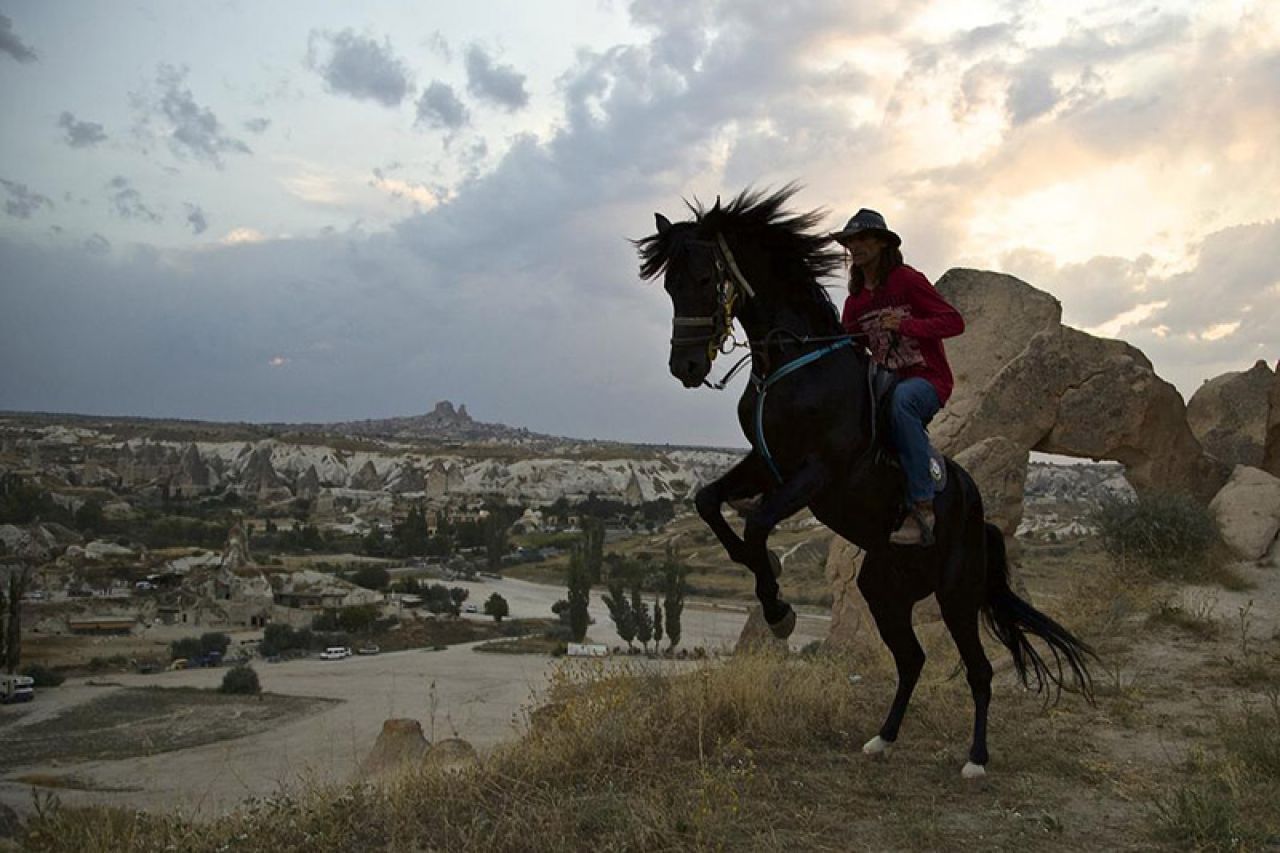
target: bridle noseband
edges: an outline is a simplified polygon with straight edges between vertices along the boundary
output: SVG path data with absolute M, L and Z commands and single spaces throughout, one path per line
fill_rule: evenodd
M 710 248 L 718 278 L 717 289 L 717 307 L 711 315 L 701 316 L 674 316 L 673 321 L 673 335 L 670 341 L 672 346 L 687 346 L 706 344 L 708 360 L 714 360 L 716 354 L 727 354 L 740 344 L 731 340 L 734 311 L 740 295 L 755 299 L 755 292 L 741 271 L 723 235 L 718 233 L 715 240 L 690 240 L 689 245 Z M 682 328 L 709 329 L 708 333 L 681 336 L 675 333 Z

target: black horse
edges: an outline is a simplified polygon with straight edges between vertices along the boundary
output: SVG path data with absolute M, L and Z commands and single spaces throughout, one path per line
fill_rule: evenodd
M 910 622 L 914 603 L 933 593 L 963 661 L 975 706 L 973 739 L 963 776 L 983 776 L 988 759 L 986 729 L 992 670 L 979 638 L 979 615 L 1010 652 L 1023 685 L 1060 690 L 1064 685 L 1064 661 L 1082 692 L 1091 700 L 1091 683 L 1085 660 L 1090 648 L 1011 591 L 1002 533 L 985 520 L 980 493 L 968 472 L 947 459 L 945 488 L 935 497 L 935 543 L 923 548 L 890 545 L 889 536 L 905 513 L 903 476 L 877 436 L 873 384 L 866 352 L 849 339 L 819 279 L 841 267 L 842 258 L 825 236 L 814 233 L 822 212 L 795 215 L 784 210 L 796 187 L 790 186 L 769 196 L 749 189 L 725 206 L 689 205 L 695 220 L 673 223 L 657 213 L 657 233 L 636 242 L 644 280 L 662 274 L 674 308 L 669 371 L 688 388 L 702 386 L 737 319 L 749 339 L 752 379 L 739 401 L 738 418 L 753 450 L 726 474 L 697 492 L 696 507 L 732 559 L 753 571 L 756 593 L 773 634 L 785 638 L 794 630 L 795 612 L 779 595 L 776 558 L 767 548 L 767 538 L 777 524 L 806 506 L 826 526 L 866 551 L 857 584 L 896 663 L 898 689 L 879 734 L 863 747 L 868 754 L 884 753 L 894 741 L 926 658 Z M 743 536 L 739 536 L 722 515 L 723 504 L 747 500 Z M 1055 664 L 1049 667 L 1028 639 L 1034 634 L 1047 644 Z

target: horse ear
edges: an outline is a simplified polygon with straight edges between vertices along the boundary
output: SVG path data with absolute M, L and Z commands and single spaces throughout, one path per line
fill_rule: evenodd
M 719 212 L 721 208 L 721 199 L 719 195 L 717 195 L 716 202 L 711 212 Z
M 666 233 L 672 226 L 671 222 L 661 213 L 655 213 L 655 219 L 658 233 L 661 235 Z

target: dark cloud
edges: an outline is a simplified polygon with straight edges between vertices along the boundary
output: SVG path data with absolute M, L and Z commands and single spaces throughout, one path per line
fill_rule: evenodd
M 90 254 L 95 255 L 104 255 L 110 252 L 111 244 L 108 239 L 97 233 L 95 233 L 84 241 L 83 246 L 84 250 Z
M 1007 103 L 1011 120 L 1015 126 L 1023 124 L 1052 110 L 1059 100 L 1059 93 L 1053 84 L 1050 74 L 1044 68 L 1024 67 L 1018 71 L 1009 88 Z
M 187 212 L 187 221 L 195 235 L 199 235 L 203 233 L 207 230 L 207 222 L 205 214 L 199 206 L 188 203 L 185 205 Z
M 409 71 L 406 63 L 394 54 L 389 39 L 380 44 L 370 36 L 361 36 L 349 28 L 340 32 L 312 31 L 309 41 L 308 64 L 322 76 L 331 91 L 362 100 L 371 100 L 389 107 L 398 106 L 407 96 L 410 89 Z
M 164 131 L 172 151 L 179 157 L 189 156 L 222 168 L 222 153 L 252 153 L 250 148 L 243 142 L 226 134 L 214 113 L 208 108 L 198 104 L 185 84 L 188 68 L 161 64 L 157 71 L 158 99 L 153 102 L 136 95 L 133 100 L 166 125 Z
M 34 50 L 25 44 L 17 34 L 13 31 L 11 19 L 0 13 L 0 52 L 8 55 L 20 63 L 32 62 L 38 58 Z
M 434 129 L 458 130 L 468 122 L 468 111 L 451 86 L 440 81 L 433 81 L 423 92 L 417 103 L 417 122 Z
M 257 117 L 246 120 L 243 124 L 245 129 L 256 134 L 260 134 L 266 131 L 269 127 L 271 123 L 271 119 L 263 117 Z
M 151 209 L 145 204 L 139 191 L 131 186 L 130 182 L 124 176 L 116 176 L 108 184 L 109 198 L 114 212 L 121 217 L 127 219 L 135 219 L 154 223 L 162 221 L 160 215 Z
M 473 45 L 468 48 L 465 59 L 468 80 L 467 89 L 469 93 L 513 112 L 527 105 L 529 101 L 529 95 L 525 88 L 526 77 L 510 65 L 497 65 L 483 48 L 478 45 Z
M 100 123 L 76 120 L 72 113 L 64 110 L 59 117 L 58 126 L 66 131 L 65 141 L 72 147 L 89 147 L 106 140 L 107 136 Z
M 6 196 L 5 207 L 6 213 L 11 216 L 23 219 L 27 219 L 44 207 L 53 208 L 53 202 L 47 197 L 39 193 L 33 192 L 23 183 L 0 179 L 0 185 L 4 188 Z

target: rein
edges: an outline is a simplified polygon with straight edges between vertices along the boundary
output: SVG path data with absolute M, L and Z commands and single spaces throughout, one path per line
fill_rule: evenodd
M 752 345 L 732 339 L 734 310 L 740 292 L 750 299 L 755 299 L 755 291 L 741 271 L 723 234 L 717 233 L 715 242 L 699 241 L 700 245 L 709 245 L 714 253 L 716 270 L 725 275 L 719 286 L 719 309 L 709 316 L 673 317 L 673 327 L 711 328 L 706 336 L 671 337 L 671 345 L 706 342 L 708 357 L 713 360 L 717 353 L 727 354 L 736 348 L 766 349 L 774 334 L 787 334 L 801 344 L 824 342 L 828 345 L 790 360 L 764 378 L 752 373 L 751 380 L 757 391 L 754 421 L 757 445 L 774 478 L 781 484 L 783 479 L 768 447 L 763 428 L 763 413 L 768 390 L 777 382 L 794 372 L 840 349 L 853 344 L 853 335 L 806 337 L 781 329 L 770 331 L 763 345 Z M 720 381 L 713 383 L 704 380 L 703 385 L 722 391 L 732 378 L 753 355 L 749 352 L 739 359 Z M 727 350 L 724 345 L 726 341 L 732 341 Z

